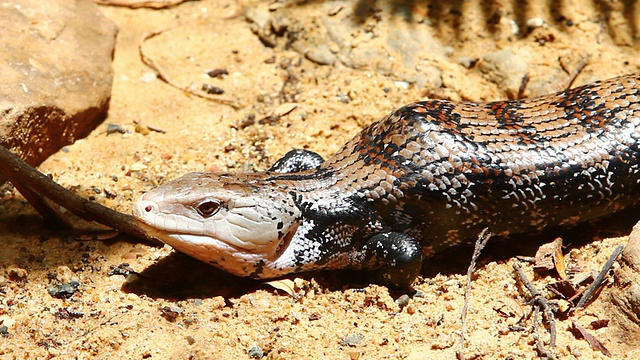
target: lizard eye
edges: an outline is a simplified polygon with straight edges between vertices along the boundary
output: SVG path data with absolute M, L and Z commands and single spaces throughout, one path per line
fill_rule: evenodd
M 197 206 L 196 211 L 202 216 L 206 218 L 210 217 L 217 212 L 220 206 L 220 203 L 216 201 L 212 200 L 205 200 Z

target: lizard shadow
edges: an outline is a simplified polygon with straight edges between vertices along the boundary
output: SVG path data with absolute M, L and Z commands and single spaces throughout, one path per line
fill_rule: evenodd
M 495 236 L 490 239 L 487 245 L 481 252 L 476 269 L 491 261 L 504 262 L 516 256 L 534 257 L 539 247 L 543 244 L 550 242 L 559 237 L 563 239 L 563 253 L 567 253 L 570 248 L 582 246 L 600 239 L 625 236 L 630 234 L 633 227 L 640 219 L 640 207 L 636 206 L 621 211 L 614 214 L 590 220 L 576 225 L 552 227 L 536 233 L 514 235 L 509 237 L 503 237 Z M 422 276 L 429 278 L 439 274 L 464 274 L 468 269 L 473 252 L 473 245 L 463 245 L 442 252 L 433 257 L 426 260 L 421 272 Z
M 258 280 L 236 276 L 178 252 L 174 252 L 145 269 L 122 286 L 123 291 L 153 298 L 180 300 L 221 296 L 226 299 L 239 297 L 263 289 L 276 290 L 267 284 L 267 280 Z M 336 271 L 316 271 L 294 274 L 284 278 L 292 279 L 298 277 L 308 281 L 315 281 L 320 287 L 329 291 L 337 291 L 352 288 L 363 288 L 372 283 L 371 274 L 363 271 L 344 270 Z
M 147 296 L 153 298 L 160 298 L 178 300 L 183 300 L 191 298 L 205 298 L 219 296 L 226 298 L 237 297 L 254 291 L 261 286 L 261 282 L 254 279 L 238 277 L 178 252 L 173 253 L 161 259 L 141 272 L 134 278 L 123 285 L 123 291 Z
M 174 252 L 144 270 L 123 286 L 123 291 L 155 298 L 180 300 L 221 296 L 226 299 L 234 298 L 263 289 L 274 290 L 264 281 L 238 277 L 230 274 L 180 253 Z M 540 245 L 559 237 L 563 237 L 565 246 L 580 246 L 600 238 L 628 235 L 638 219 L 638 208 L 632 208 L 610 216 L 597 219 L 568 228 L 552 228 L 536 234 L 519 235 L 504 239 L 497 237 L 491 239 L 479 258 L 477 268 L 491 261 L 505 261 L 515 256 L 533 256 Z M 376 282 L 370 271 L 339 270 L 341 271 L 322 271 L 294 274 L 287 278 L 299 277 L 309 281 L 315 281 L 319 287 L 329 291 L 339 291 L 347 289 L 360 289 Z M 459 246 L 426 259 L 421 274 L 426 280 L 438 274 L 449 275 L 466 273 L 473 251 L 472 246 Z M 392 296 L 396 297 L 406 293 L 406 289 L 390 289 Z

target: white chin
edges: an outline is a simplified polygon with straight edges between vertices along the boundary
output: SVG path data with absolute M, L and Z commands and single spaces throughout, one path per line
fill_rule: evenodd
M 252 274 L 255 269 L 256 264 L 260 263 L 268 255 L 263 253 L 253 253 L 243 249 L 235 247 L 216 239 L 206 236 L 184 234 L 178 235 L 166 235 L 161 238 L 162 241 L 171 246 L 176 250 L 199 260 L 213 265 L 227 272 L 240 276 L 248 276 Z

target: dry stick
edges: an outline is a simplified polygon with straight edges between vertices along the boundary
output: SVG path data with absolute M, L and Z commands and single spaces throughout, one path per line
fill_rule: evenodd
M 476 265 L 477 260 L 479 257 L 481 252 L 492 235 L 488 228 L 484 228 L 480 233 L 475 243 L 474 250 L 470 264 L 468 268 L 466 285 L 464 295 L 464 302 L 461 314 L 461 326 L 459 346 L 456 355 L 459 360 L 465 359 L 464 352 L 466 329 L 466 317 L 468 310 L 468 304 L 470 299 L 471 281 L 471 277 Z
M 568 79 L 566 80 L 564 90 L 569 89 L 573 84 L 573 83 L 577 77 L 587 65 L 589 60 L 589 56 L 585 56 L 577 65 L 575 69 L 568 75 L 570 75 Z
M 524 98 L 524 94 L 526 90 L 526 88 L 530 80 L 530 77 L 528 73 L 526 73 L 523 77 L 520 84 L 517 96 L 517 99 L 520 99 Z
M 548 354 L 545 348 L 544 350 L 543 342 L 541 339 L 540 331 L 540 327 L 538 319 L 540 310 L 536 305 L 532 314 L 533 318 L 534 333 L 535 345 L 536 350 L 541 358 L 542 357 L 553 358 L 553 356 Z
M 10 181 L 14 184 L 20 184 L 20 188 L 25 187 L 41 196 L 47 198 L 83 219 L 96 222 L 143 239 L 151 239 L 139 225 L 133 216 L 118 212 L 94 202 L 89 201 L 79 196 L 59 185 L 43 174 L 23 161 L 4 147 L 0 146 L 0 176 Z
M 200 1 L 198 0 L 175 0 L 153 1 L 130 2 L 125 1 L 109 0 L 94 0 L 97 4 L 110 6 L 125 7 L 132 9 L 144 8 L 157 9 L 164 9 L 174 7 L 183 3 L 193 1 Z
M 158 78 L 167 84 L 175 88 L 192 95 L 209 100 L 215 101 L 232 107 L 235 109 L 239 109 L 240 107 L 235 99 L 223 96 L 215 96 L 203 93 L 196 92 L 191 90 L 186 87 L 182 87 L 169 78 L 165 71 L 151 58 L 146 55 L 143 49 L 143 46 L 145 42 L 173 28 L 170 28 L 161 30 L 145 33 L 142 38 L 138 46 L 139 54 L 142 62 L 153 70 L 156 74 Z
M 49 224 L 49 226 L 60 229 L 68 229 L 72 227 L 68 220 L 56 209 L 51 206 L 47 203 L 46 198 L 41 195 L 24 184 L 17 182 L 12 182 L 14 188 L 18 190 L 28 202 Z
M 556 333 L 555 322 L 553 314 L 550 307 L 542 293 L 530 282 L 524 273 L 519 265 L 515 264 L 514 263 L 513 267 L 517 274 L 519 279 L 522 283 L 528 290 L 531 294 L 532 300 L 536 305 L 542 309 L 549 324 L 550 340 L 550 349 L 553 354 L 555 348 L 556 342 Z M 543 347 L 538 347 L 541 352 Z
M 592 284 L 586 290 L 577 304 L 575 308 L 579 308 L 583 307 L 590 298 L 594 292 L 601 284 L 608 272 L 611 268 L 618 257 L 623 250 L 623 245 L 618 245 L 614 250 L 607 261 L 604 265 L 600 272 L 594 280 Z

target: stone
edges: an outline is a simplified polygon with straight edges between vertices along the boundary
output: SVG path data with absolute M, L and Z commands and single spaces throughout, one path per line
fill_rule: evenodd
M 509 48 L 487 54 L 483 57 L 479 64 L 480 71 L 485 74 L 486 78 L 498 85 L 501 90 L 505 92 L 510 99 L 515 99 L 517 97 L 522 80 L 528 71 L 528 64 L 527 59 L 531 58 L 525 51 L 517 52 Z
M 619 266 L 614 272 L 614 280 L 610 290 L 604 298 L 605 304 L 602 306 L 608 311 L 602 315 L 610 319 L 617 328 L 620 333 L 615 335 L 624 342 L 633 345 L 637 344 L 637 340 L 640 336 L 640 222 L 634 226 L 634 227 L 629 237 L 629 241 L 618 260 Z
M 270 7 L 268 1 L 246 6 L 246 15 L 252 30 L 266 46 L 275 47 L 290 48 L 317 64 L 333 66 L 341 65 L 353 69 L 364 71 L 373 71 L 396 80 L 403 81 L 421 88 L 436 89 L 442 87 L 442 74 L 440 69 L 433 65 L 447 59 L 447 49 L 428 25 L 420 22 L 411 16 L 411 8 L 404 3 L 390 2 L 362 3 L 344 4 L 337 13 L 334 9 L 336 5 L 332 2 L 312 2 L 306 7 L 318 7 L 320 11 L 311 11 L 311 15 L 303 15 L 293 6 Z M 370 13 L 376 11 L 376 16 L 361 20 L 361 13 Z M 401 16 L 393 15 L 399 13 L 405 14 Z
M 0 115 L 0 144 L 18 155 L 28 163 L 34 166 L 39 164 L 56 151 L 80 138 L 87 136 L 105 117 L 110 97 L 113 74 L 111 66 L 117 29 L 114 23 L 101 14 L 97 6 L 90 0 L 67 1 L 63 0 L 6 0 L 0 8 L 0 41 L 4 49 L 0 54 Z

